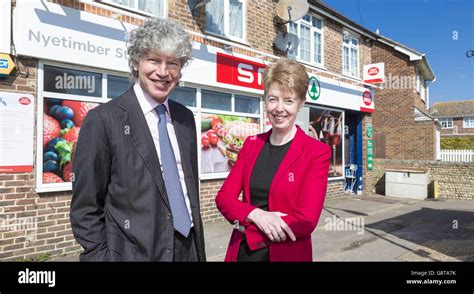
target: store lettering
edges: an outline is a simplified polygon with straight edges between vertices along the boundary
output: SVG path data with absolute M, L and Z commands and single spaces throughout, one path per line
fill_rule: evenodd
M 217 82 L 249 88 L 263 90 L 262 81 L 263 72 L 265 67 L 265 64 L 260 63 L 229 55 L 217 52 L 216 56 L 217 74 Z
M 251 65 L 243 63 L 239 63 L 238 66 L 238 70 L 239 76 L 236 78 L 241 82 L 246 83 L 253 84 L 255 79 L 254 76 L 254 67 Z M 262 75 L 264 68 L 258 68 L 257 71 L 257 83 L 260 87 L 262 84 Z
M 34 41 L 41 44 L 43 47 L 54 46 L 69 49 L 81 51 L 88 53 L 96 54 L 105 56 L 109 56 L 112 50 L 113 49 L 93 44 L 90 41 L 82 42 L 74 40 L 70 37 L 58 37 L 45 35 L 38 31 L 34 31 L 30 29 L 29 32 L 29 41 Z M 116 48 L 115 53 L 115 58 L 121 58 L 128 59 L 128 57 L 125 49 L 120 48 Z

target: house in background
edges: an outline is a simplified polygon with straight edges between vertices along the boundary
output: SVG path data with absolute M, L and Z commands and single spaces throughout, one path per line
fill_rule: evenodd
M 474 137 L 474 100 L 466 100 L 464 101 L 456 101 L 435 103 L 430 110 L 431 115 L 439 119 L 440 123 L 442 124 L 441 135 L 442 138 L 459 138 Z

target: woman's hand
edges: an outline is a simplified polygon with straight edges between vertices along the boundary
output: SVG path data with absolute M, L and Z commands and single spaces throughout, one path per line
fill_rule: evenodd
M 258 208 L 256 208 L 249 214 L 247 218 L 257 225 L 260 230 L 265 233 L 270 240 L 276 242 L 282 242 L 286 240 L 287 234 L 293 242 L 297 239 L 289 226 L 281 219 L 282 216 L 286 216 L 286 214 L 279 212 L 268 212 Z

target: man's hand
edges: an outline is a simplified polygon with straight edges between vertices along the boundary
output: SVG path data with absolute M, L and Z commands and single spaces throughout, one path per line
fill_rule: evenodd
M 266 234 L 268 238 L 272 241 L 277 242 L 282 242 L 286 240 L 287 234 L 293 242 L 296 238 L 290 227 L 281 219 L 282 216 L 286 216 L 286 214 L 279 212 L 268 212 L 258 208 L 256 208 L 249 214 L 247 218 L 256 224 L 259 229 Z

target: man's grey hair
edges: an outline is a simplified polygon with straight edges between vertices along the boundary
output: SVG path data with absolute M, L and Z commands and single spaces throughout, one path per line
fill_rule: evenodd
M 138 65 L 141 57 L 153 51 L 173 56 L 179 59 L 181 64 L 181 68 L 187 64 L 191 60 L 192 50 L 192 42 L 188 35 L 182 27 L 173 21 L 166 19 L 153 17 L 147 19 L 144 24 L 131 31 L 129 35 L 129 45 L 127 49 L 129 57 L 129 66 L 134 79 L 138 79 L 138 72 L 134 70 L 134 65 Z

